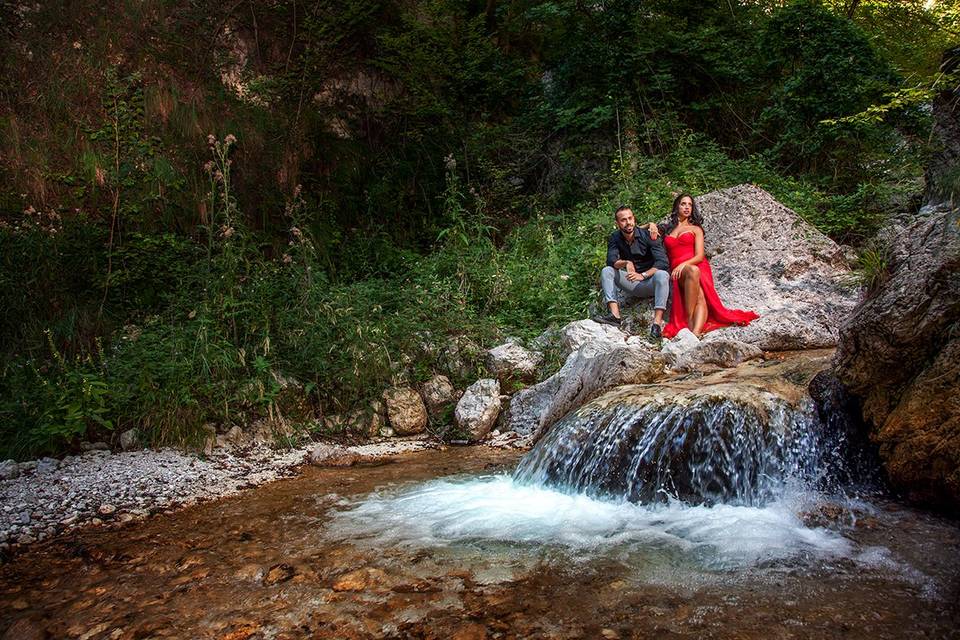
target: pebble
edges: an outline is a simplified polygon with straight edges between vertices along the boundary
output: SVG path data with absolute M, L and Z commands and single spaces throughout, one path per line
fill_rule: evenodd
M 221 448 L 202 460 L 193 454 L 171 449 L 126 451 L 112 454 L 103 443 L 87 443 L 89 450 L 80 455 L 68 456 L 59 461 L 52 458 L 17 463 L 13 461 L 0 462 L 0 551 L 35 543 L 41 535 L 49 539 L 76 527 L 103 524 L 105 518 L 125 523 L 157 513 L 171 513 L 186 505 L 232 495 L 250 487 L 293 475 L 295 468 L 304 463 L 312 442 L 298 449 L 276 450 L 262 443 L 249 443 L 242 449 Z M 375 459 L 432 446 L 423 438 L 369 444 L 349 448 L 365 459 Z M 15 477 L 5 477 L 13 468 L 18 469 Z

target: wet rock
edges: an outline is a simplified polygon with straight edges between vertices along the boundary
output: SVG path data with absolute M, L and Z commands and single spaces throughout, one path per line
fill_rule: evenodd
M 897 234 L 897 240 L 891 244 L 887 280 L 860 304 L 841 327 L 834 372 L 848 390 L 862 401 L 862 414 L 891 482 L 919 502 L 955 510 L 960 506 L 960 394 L 960 277 L 960 209 L 924 217 Z
M 431 416 L 436 416 L 442 414 L 445 409 L 453 404 L 458 400 L 460 395 L 446 376 L 438 375 L 432 378 L 422 386 L 422 395 L 428 411 Z
M 234 575 L 237 579 L 242 580 L 256 582 L 261 580 L 265 573 L 262 567 L 256 564 L 245 564 L 235 571 Z
M 508 342 L 492 349 L 487 353 L 486 365 L 489 372 L 502 381 L 508 379 L 531 380 L 535 379 L 539 367 L 543 360 L 542 354 L 527 349 L 516 342 Z
M 20 466 L 16 461 L 9 459 L 0 463 L 0 479 L 9 480 L 19 477 L 21 471 Z
M 781 490 L 785 474 L 820 474 L 823 467 L 806 386 L 828 358 L 804 356 L 770 366 L 765 363 L 742 365 L 734 379 L 726 369 L 698 377 L 688 377 L 648 384 L 618 386 L 570 413 L 553 425 L 519 464 L 516 474 L 521 481 L 537 484 L 560 483 L 567 490 L 619 497 L 644 503 L 662 500 L 668 495 L 697 503 L 714 504 L 728 502 L 759 505 Z
M 404 387 L 399 387 L 386 390 L 383 395 L 387 408 L 389 423 L 396 433 L 400 435 L 413 435 L 424 432 L 428 422 L 428 417 L 426 407 L 419 393 L 415 389 Z
M 133 428 L 123 432 L 120 437 L 120 446 L 123 451 L 132 451 L 140 448 L 140 435 L 138 429 Z
M 456 632 L 452 635 L 451 640 L 486 640 L 488 636 L 486 627 L 477 623 L 466 623 L 459 627 Z
M 281 563 L 273 566 L 269 569 L 263 579 L 263 583 L 266 585 L 273 585 L 281 583 L 291 579 L 295 574 L 294 568 L 290 565 Z
M 117 509 L 113 504 L 107 503 L 99 505 L 98 512 L 100 515 L 107 516 L 113 515 Z
M 45 640 L 48 636 L 43 630 L 39 623 L 28 618 L 22 618 L 12 623 L 7 629 L 0 640 Z
M 749 360 L 759 359 L 763 357 L 763 351 L 754 345 L 723 337 L 720 332 L 707 333 L 702 341 L 685 354 L 684 359 L 691 363 L 711 364 L 726 368 L 731 368 Z
M 500 382 L 494 379 L 481 379 L 467 388 L 457 405 L 454 414 L 454 423 L 470 440 L 477 441 L 481 439 L 489 433 L 496 421 L 501 409 L 500 390 Z
M 376 568 L 362 568 L 346 573 L 335 580 L 331 588 L 337 592 L 349 592 L 364 591 L 368 589 L 380 587 L 384 585 L 387 577 L 385 572 Z
M 520 391 L 511 400 L 504 427 L 535 440 L 551 425 L 573 409 L 594 398 L 606 390 L 619 385 L 653 382 L 664 375 L 669 360 L 660 353 L 638 344 L 625 344 L 622 338 L 618 341 L 604 338 L 586 343 L 568 357 L 561 370 L 543 382 Z
M 317 444 L 310 449 L 308 456 L 311 463 L 318 466 L 345 467 L 355 464 L 359 458 L 358 454 L 340 445 L 326 444 Z

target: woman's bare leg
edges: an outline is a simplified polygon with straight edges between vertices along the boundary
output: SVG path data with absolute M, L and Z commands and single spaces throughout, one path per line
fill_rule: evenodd
M 688 327 L 692 330 L 699 300 L 702 294 L 700 288 L 700 269 L 694 265 L 684 267 L 681 275 L 685 313 Z
M 699 294 L 695 310 L 693 316 L 693 321 L 688 323 L 691 330 L 698 338 L 702 336 L 704 327 L 708 316 L 708 310 L 706 301 L 703 293 L 702 288 L 698 288 Z

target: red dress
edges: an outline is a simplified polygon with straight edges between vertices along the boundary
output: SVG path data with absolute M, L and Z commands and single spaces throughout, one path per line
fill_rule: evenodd
M 731 325 L 746 325 L 760 316 L 752 311 L 731 310 L 724 307 L 714 288 L 712 272 L 709 262 L 705 259 L 696 265 L 700 270 L 700 285 L 706 301 L 708 312 L 707 319 L 703 329 L 703 333 Z M 695 237 L 693 232 L 685 232 L 676 237 L 666 236 L 663 241 L 672 269 L 677 265 L 695 256 Z M 686 312 L 679 280 L 672 280 L 672 296 L 670 320 L 663 330 L 663 336 L 671 338 L 684 328 L 688 328 L 686 320 Z

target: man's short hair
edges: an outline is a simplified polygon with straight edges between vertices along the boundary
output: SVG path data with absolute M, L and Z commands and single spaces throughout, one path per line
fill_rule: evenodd
M 632 210 L 630 206 L 624 204 L 619 206 L 618 206 L 614 213 L 614 217 L 616 220 L 617 215 L 622 211 L 627 210 Z

